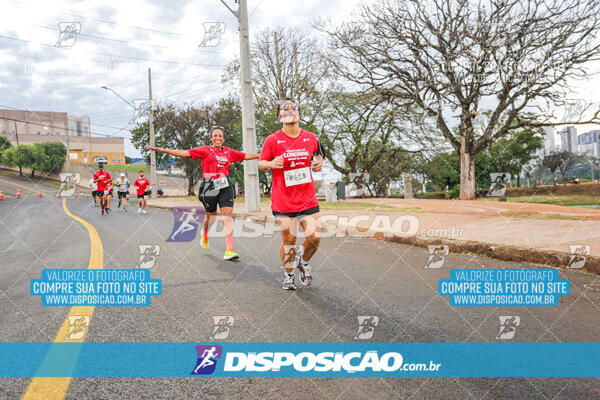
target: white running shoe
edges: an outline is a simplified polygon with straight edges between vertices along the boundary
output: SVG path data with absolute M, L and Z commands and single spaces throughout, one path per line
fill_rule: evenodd
M 141 208 L 138 208 L 138 211 L 136 212 L 141 213 Z
M 309 264 L 310 263 L 304 263 L 301 259 L 297 266 L 297 270 L 298 269 L 300 273 L 299 278 L 300 282 L 305 286 L 311 286 L 312 282 L 311 268 Z
M 141 211 L 143 212 L 141 213 L 146 214 L 146 210 L 145 209 Z
M 282 283 L 282 289 L 287 290 L 296 290 L 295 279 L 295 275 L 293 274 L 284 273 L 284 280 Z

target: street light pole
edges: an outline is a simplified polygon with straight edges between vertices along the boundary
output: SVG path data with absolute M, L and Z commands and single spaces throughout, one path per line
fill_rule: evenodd
M 155 146 L 155 135 L 153 117 L 153 104 L 152 95 L 151 72 L 151 68 L 148 68 L 149 96 L 149 126 L 150 142 L 150 146 Z M 156 200 L 158 189 L 156 173 L 156 158 L 155 153 L 153 150 L 150 154 L 151 162 L 151 172 L 150 176 L 152 192 L 151 198 Z M 102 86 L 102 89 L 109 90 L 119 97 L 121 99 L 135 110 L 137 108 L 111 88 L 106 86 Z
M 247 0 L 239 0 L 239 4 L 237 12 L 233 10 L 222 0 L 221 1 L 234 15 L 238 19 L 239 25 L 240 55 L 241 97 L 243 139 L 243 150 L 247 153 L 256 153 L 257 151 L 254 112 L 252 94 L 252 87 L 250 57 L 249 32 L 248 23 Z M 259 211 L 260 207 L 259 178 L 258 180 L 258 164 L 257 160 L 244 161 L 244 194 L 246 211 L 251 212 Z
M 149 119 L 150 141 L 150 146 L 153 147 L 155 146 L 155 135 L 153 119 L 153 104 L 152 93 L 151 74 L 151 70 L 152 69 L 148 68 L 149 94 Z M 158 189 L 156 171 L 156 156 L 155 151 L 150 151 L 151 175 L 151 184 L 152 188 L 151 195 L 152 199 L 157 199 L 157 195 Z

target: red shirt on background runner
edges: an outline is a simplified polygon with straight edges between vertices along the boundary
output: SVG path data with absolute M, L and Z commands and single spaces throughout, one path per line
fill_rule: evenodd
M 279 212 L 299 212 L 317 206 L 316 190 L 310 166 L 312 156 L 318 149 L 318 140 L 314 134 L 302 129 L 300 135 L 294 139 L 280 130 L 268 136 L 263 145 L 260 155 L 260 160 L 270 161 L 283 154 L 284 160 L 283 169 L 272 169 L 273 179 L 271 194 L 271 210 Z
M 95 171 L 93 178 L 95 182 L 98 178 L 97 185 L 97 190 L 100 191 L 104 191 L 108 189 L 108 184 L 112 179 L 110 175 L 107 171 Z
M 189 150 L 192 159 L 200 158 L 202 162 L 202 174 L 203 178 L 208 178 L 215 179 L 229 175 L 229 168 L 232 163 L 241 161 L 245 159 L 246 153 L 234 150 L 226 146 L 222 146 L 221 151 L 213 146 L 200 146 Z
M 137 196 L 145 194 L 146 190 L 149 185 L 149 180 L 145 177 L 141 177 L 143 178 L 137 178 L 135 182 L 134 181 L 134 186 L 138 185 L 137 186 L 138 188 L 137 191 Z

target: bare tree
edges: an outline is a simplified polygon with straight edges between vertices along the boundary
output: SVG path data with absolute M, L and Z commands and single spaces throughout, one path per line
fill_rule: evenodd
M 278 28 L 274 30 L 265 30 L 260 32 L 252 42 L 251 55 L 253 78 L 253 86 L 255 102 L 258 114 L 271 114 L 274 121 L 274 112 L 277 102 L 286 97 L 292 97 L 298 101 L 302 109 L 301 122 L 306 125 L 312 125 L 316 117 L 326 104 L 327 100 L 327 92 L 331 85 L 331 66 L 325 61 L 321 51 L 322 47 L 316 39 L 296 28 Z M 235 60 L 227 69 L 222 79 L 223 83 L 232 82 L 238 82 L 239 66 L 239 61 Z
M 600 24 L 600 6 L 598 0 L 502 0 L 475 2 L 471 0 L 382 0 L 374 5 L 362 6 L 356 20 L 332 28 L 321 24 L 321 29 L 329 34 L 331 46 L 330 58 L 336 71 L 354 83 L 411 107 L 418 107 L 425 117 L 432 118 L 443 136 L 461 155 L 460 199 L 475 198 L 475 180 L 474 159 L 476 154 L 513 129 L 529 126 L 556 125 L 550 112 L 546 116 L 540 107 L 561 105 L 565 101 L 570 80 L 586 77 L 585 64 L 600 55 L 600 46 L 596 37 Z M 483 101 L 493 111 L 481 127 L 474 124 Z M 570 121 L 563 120 L 559 124 L 599 123 L 599 109 L 590 118 L 584 118 L 580 115 Z M 533 117 L 531 110 L 539 111 Z
M 411 160 L 415 154 L 434 147 L 427 128 L 412 123 L 404 109 L 400 109 L 376 96 L 368 93 L 360 94 L 348 92 L 332 92 L 329 105 L 318 118 L 317 127 L 321 133 L 320 138 L 325 156 L 336 170 L 344 175 L 357 174 L 353 182 L 359 187 L 366 185 L 369 191 L 373 195 L 372 187 L 378 195 L 383 195 L 392 181 L 400 179 L 403 172 L 407 172 L 412 164 Z M 363 179 L 368 172 L 371 184 Z

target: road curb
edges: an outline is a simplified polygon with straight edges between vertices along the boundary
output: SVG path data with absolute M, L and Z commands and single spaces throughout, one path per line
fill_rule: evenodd
M 482 242 L 472 241 L 462 241 L 442 238 L 408 237 L 402 237 L 386 235 L 382 232 L 366 232 L 372 238 L 385 241 L 422 247 L 426 247 L 430 245 L 447 245 L 450 252 L 462 254 L 473 254 L 505 261 L 523 262 L 543 265 L 565 269 L 569 262 L 571 255 L 568 253 L 550 250 L 534 249 L 520 247 L 507 245 L 499 245 Z M 578 270 L 600 275 L 600 258 L 593 256 L 587 256 L 584 268 Z

